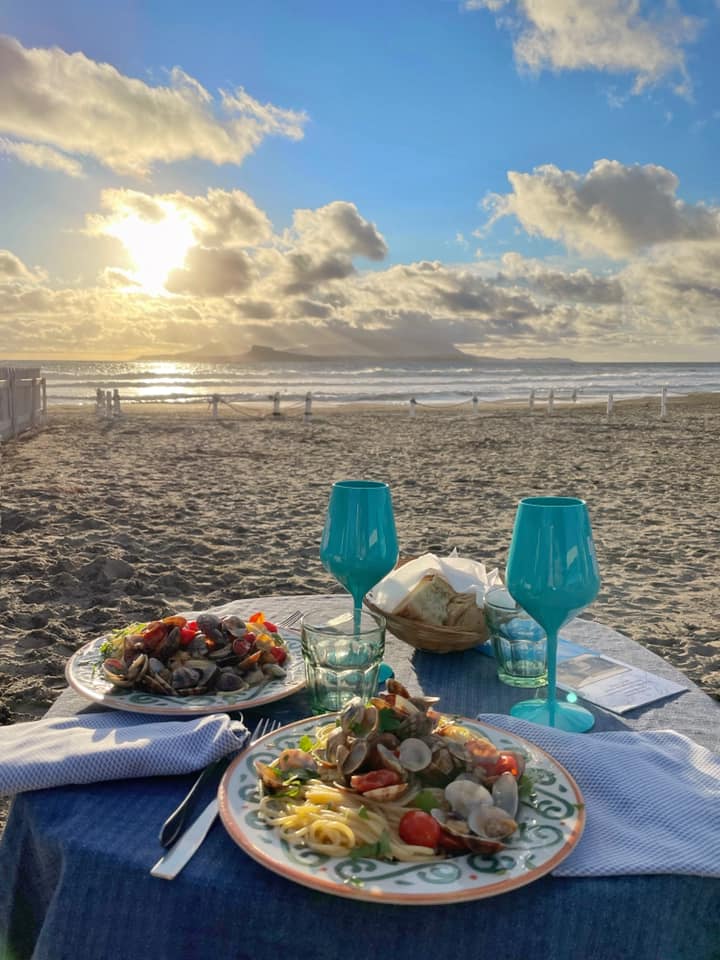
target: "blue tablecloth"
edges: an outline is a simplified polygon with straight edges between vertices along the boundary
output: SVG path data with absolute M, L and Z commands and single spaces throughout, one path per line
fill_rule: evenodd
M 1 959 L 80 960 L 194 957 L 211 960 L 273 960 L 281 953 L 295 960 L 380 957 L 414 960 L 423 952 L 435 957 L 480 958 L 573 958 L 653 960 L 720 960 L 720 881 L 684 876 L 653 876 L 580 879 L 544 878 L 519 890 L 487 900 L 440 907 L 407 908 L 345 900 L 303 888 L 262 868 L 233 844 L 218 822 L 200 851 L 174 882 L 151 878 L 148 870 L 162 853 L 157 837 L 160 823 L 187 791 L 192 776 L 121 781 L 32 792 L 16 797 L 0 850 L 0 939 L 6 943 Z M 446 656 L 419 653 L 389 637 L 386 658 L 409 689 L 441 694 L 443 709 L 467 715 L 504 711 L 524 694 L 496 682 L 494 662 L 476 651 Z M 598 729 L 676 729 L 717 752 L 720 748 L 720 706 L 695 688 L 675 698 L 621 719 L 596 711 Z M 683 679 L 671 666 L 615 632 L 589 621 L 576 621 L 565 632 L 576 641 L 670 678 Z M 280 619 L 286 610 L 323 605 L 323 597 L 248 599 L 247 612 L 260 606 Z M 309 713 L 305 697 L 302 693 L 256 712 L 290 722 Z M 56 715 L 94 708 L 68 692 L 52 708 Z M 245 722 L 252 727 L 259 717 L 246 711 Z

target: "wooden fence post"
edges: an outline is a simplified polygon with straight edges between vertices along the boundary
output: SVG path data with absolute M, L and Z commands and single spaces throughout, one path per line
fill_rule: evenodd
M 660 416 L 661 420 L 667 420 L 667 386 L 662 387 L 661 397 Z
M 273 416 L 277 417 L 281 415 L 280 406 L 280 393 L 276 392 L 273 396 Z
M 409 402 L 409 408 L 410 406 L 409 413 L 410 417 L 416 417 L 416 407 L 417 401 L 413 396 Z
M 610 421 L 613 415 L 614 401 L 614 397 L 612 393 L 609 393 L 607 403 L 607 420 Z
M 312 395 L 311 391 L 307 391 L 305 399 L 304 418 L 305 422 L 311 421 L 312 416 Z
M 41 387 L 41 398 L 42 418 L 44 424 L 47 420 L 47 399 L 46 382 L 46 378 L 42 377 L 40 381 Z
M 529 396 L 529 407 L 530 413 L 534 413 L 535 401 L 535 390 L 531 388 Z
M 119 389 L 115 388 L 113 391 L 113 416 L 119 418 L 122 416 L 121 409 Z
M 547 405 L 547 415 L 552 415 L 554 411 L 554 388 L 550 388 L 548 396 Z
M 473 394 L 472 400 L 473 412 L 477 416 L 479 413 L 479 403 L 478 399 L 477 394 Z
M 112 401 L 112 394 L 110 390 L 105 391 L 105 417 L 108 419 L 112 419 L 113 414 Z
M 212 418 L 217 420 L 218 416 L 218 409 L 219 395 L 213 393 L 212 398 Z

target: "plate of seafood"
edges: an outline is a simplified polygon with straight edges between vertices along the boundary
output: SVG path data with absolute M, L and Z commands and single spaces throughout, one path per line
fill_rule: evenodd
M 66 664 L 66 677 L 69 685 L 82 695 L 105 706 L 132 712 L 171 715 L 205 714 L 230 711 L 259 706 L 294 694 L 305 686 L 306 680 L 299 638 L 282 631 L 259 611 L 246 621 L 236 616 L 219 617 L 211 613 L 199 614 L 195 620 L 173 615 L 147 623 L 137 623 L 91 641 L 76 652 Z
M 447 716 L 436 710 L 437 698 L 410 696 L 404 686 L 391 679 L 386 690 L 366 703 L 355 697 L 340 713 L 313 717 L 288 725 L 256 742 L 235 759 L 222 780 L 219 791 L 220 815 L 229 834 L 246 853 L 269 869 L 301 885 L 347 898 L 404 905 L 445 904 L 494 896 L 531 883 L 553 870 L 577 845 L 585 824 L 584 800 L 574 780 L 558 761 L 529 741 L 479 721 Z

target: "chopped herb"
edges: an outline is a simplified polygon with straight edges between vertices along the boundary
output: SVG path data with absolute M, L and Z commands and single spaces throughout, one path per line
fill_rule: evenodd
M 294 781 L 285 785 L 283 789 L 275 794 L 274 796 L 294 798 L 300 795 L 301 787 L 301 783 Z
M 531 797 L 534 790 L 534 780 L 529 774 L 525 773 L 519 778 L 518 785 L 518 792 L 521 800 L 527 800 Z
M 298 743 L 299 748 L 305 752 L 311 752 L 314 746 L 314 741 L 307 735 L 303 735 L 300 739 Z
M 369 814 L 367 809 L 363 804 L 358 811 L 358 816 L 365 820 L 369 820 Z
M 404 721 L 394 715 L 391 710 L 381 709 L 379 712 L 379 728 L 380 732 L 391 732 L 398 729 Z
M 350 855 L 352 859 L 381 859 L 390 857 L 390 837 L 387 831 L 384 830 L 379 840 L 375 843 L 361 845 L 351 850 Z

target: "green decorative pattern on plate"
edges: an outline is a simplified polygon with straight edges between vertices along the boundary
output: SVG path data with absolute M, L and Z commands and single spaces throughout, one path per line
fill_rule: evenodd
M 518 751 L 526 757 L 526 771 L 536 783 L 531 796 L 521 804 L 517 817 L 519 828 L 501 852 L 492 856 L 469 854 L 445 860 L 412 864 L 368 859 L 336 858 L 289 844 L 258 816 L 258 792 L 254 760 L 271 761 L 285 748 L 296 746 L 301 736 L 310 735 L 318 724 L 328 719 L 315 717 L 290 725 L 259 741 L 238 757 L 226 773 L 220 788 L 220 815 L 230 835 L 252 857 L 270 869 L 300 884 L 344 897 L 399 904 L 437 904 L 489 897 L 525 885 L 547 874 L 570 853 L 581 837 L 585 815 L 583 799 L 574 781 L 557 761 L 528 741 L 476 721 L 462 719 L 462 723 L 487 737 L 500 748 Z
M 90 642 L 75 653 L 66 665 L 66 677 L 69 685 L 82 695 L 105 706 L 125 711 L 179 716 L 234 711 L 257 706 L 289 696 L 304 688 L 306 681 L 300 641 L 281 630 L 281 634 L 288 647 L 289 655 L 285 665 L 288 674 L 283 678 L 276 678 L 265 684 L 239 691 L 223 692 L 212 692 L 201 695 L 182 697 L 161 696 L 146 691 L 114 687 L 104 677 L 99 667 L 101 660 L 100 647 L 106 638 L 102 636 Z

